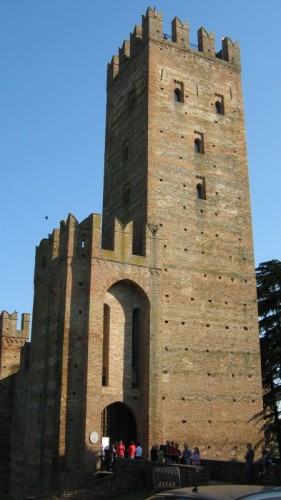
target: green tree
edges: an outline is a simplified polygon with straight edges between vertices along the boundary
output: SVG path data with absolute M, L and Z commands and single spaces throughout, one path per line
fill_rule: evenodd
M 264 394 L 263 398 L 265 414 L 265 434 L 268 441 L 274 443 L 278 446 L 279 454 L 281 457 L 281 423 L 280 419 L 281 385 L 281 263 L 277 260 L 272 260 L 260 264 L 256 270 L 259 323 L 261 352 L 261 360 L 263 387 Z

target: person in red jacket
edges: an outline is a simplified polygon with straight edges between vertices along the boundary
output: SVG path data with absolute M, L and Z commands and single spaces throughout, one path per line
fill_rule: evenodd
M 129 446 L 127 450 L 129 460 L 130 459 L 134 459 L 135 457 L 136 447 L 134 441 L 131 441 Z
M 125 452 L 125 447 L 121 439 L 116 446 L 115 449 L 117 458 L 124 458 Z

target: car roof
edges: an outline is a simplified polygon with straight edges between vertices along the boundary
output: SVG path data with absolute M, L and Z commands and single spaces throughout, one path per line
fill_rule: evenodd
M 249 500 L 276 499 L 281 499 L 281 488 L 277 488 L 260 485 L 242 485 L 225 484 L 219 485 L 198 486 L 198 491 L 193 491 L 193 487 L 179 488 L 156 493 L 146 500 L 179 500 L 183 498 L 189 499 L 214 500 L 234 500 L 243 499 L 248 500 L 249 495 Z

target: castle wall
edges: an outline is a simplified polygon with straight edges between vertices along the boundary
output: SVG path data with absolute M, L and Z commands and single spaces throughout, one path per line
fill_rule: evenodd
M 151 383 L 149 376 L 156 348 L 149 335 L 156 336 L 158 311 L 154 311 L 160 284 L 161 249 L 152 231 L 147 227 L 146 242 L 146 257 L 132 255 L 133 233 L 132 224 L 123 228 L 116 219 L 113 243 L 114 250 L 101 250 L 101 217 L 94 214 L 80 224 L 71 215 L 48 239 L 42 241 L 36 252 L 35 288 L 26 416 L 22 424 L 25 449 L 29 450 L 24 462 L 20 462 L 21 444 L 16 445 L 14 433 L 13 468 L 13 490 L 15 494 L 22 489 L 27 493 L 37 494 L 52 487 L 56 489 L 83 483 L 88 470 L 90 475 L 99 462 L 102 428 L 102 412 L 109 404 L 121 400 L 135 416 L 138 426 L 138 437 L 144 442 L 149 441 L 149 392 L 158 393 L 156 380 Z M 131 320 L 130 312 L 135 308 L 143 311 L 142 330 L 143 334 L 138 347 L 142 371 L 138 386 L 134 388 L 131 366 L 132 355 Z M 110 336 L 109 378 L 106 385 L 102 385 L 103 330 L 104 305 L 110 306 L 112 318 Z M 99 440 L 97 444 L 90 443 L 89 436 L 94 429 L 99 433 Z M 29 423 L 24 429 L 24 421 Z
M 119 420 L 107 425 L 104 420 L 115 417 L 108 409 L 121 404 L 131 429 L 142 443 L 145 455 L 154 443 L 161 443 L 169 439 L 199 447 L 203 458 L 214 459 L 244 458 L 245 442 L 251 440 L 255 445 L 262 436 L 254 416 L 262 411 L 258 329 L 245 132 L 240 74 L 239 45 L 225 37 L 220 51 L 215 54 L 215 38 L 202 27 L 198 32 L 198 50 L 189 46 L 189 25 L 175 18 L 172 23 L 172 39 L 163 36 L 162 15 L 149 10 L 108 66 L 107 107 L 103 221 L 94 213 L 80 223 L 71 215 L 46 239 L 42 240 L 36 251 L 32 341 L 16 381 L 17 395 L 15 405 L 18 415 L 13 426 L 12 479 L 15 497 L 21 492 L 34 495 L 51 490 L 82 485 L 97 467 L 102 435 L 110 427 L 113 436 L 126 431 Z M 23 436 L 22 442 L 16 442 L 19 431 Z M 126 440 L 131 439 L 127 428 Z
M 8 491 L 9 487 L 9 480 L 11 453 L 11 433 L 15 415 L 13 409 L 13 405 L 15 390 L 15 379 L 21 363 L 20 358 L 25 344 L 28 339 L 30 315 L 26 313 L 22 315 L 21 322 L 21 329 L 17 329 L 18 314 L 15 312 L 10 315 L 6 311 L 2 311 L 0 318 L 0 425 L 1 429 L 0 438 L 0 489 L 3 493 Z

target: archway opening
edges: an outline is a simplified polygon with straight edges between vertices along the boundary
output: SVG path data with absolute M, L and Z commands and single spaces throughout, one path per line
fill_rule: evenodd
M 137 426 L 135 418 L 128 406 L 121 402 L 117 402 L 111 404 L 104 409 L 102 413 L 102 435 L 110 438 L 110 443 L 122 440 L 125 445 L 127 446 L 131 440 L 137 442 Z

